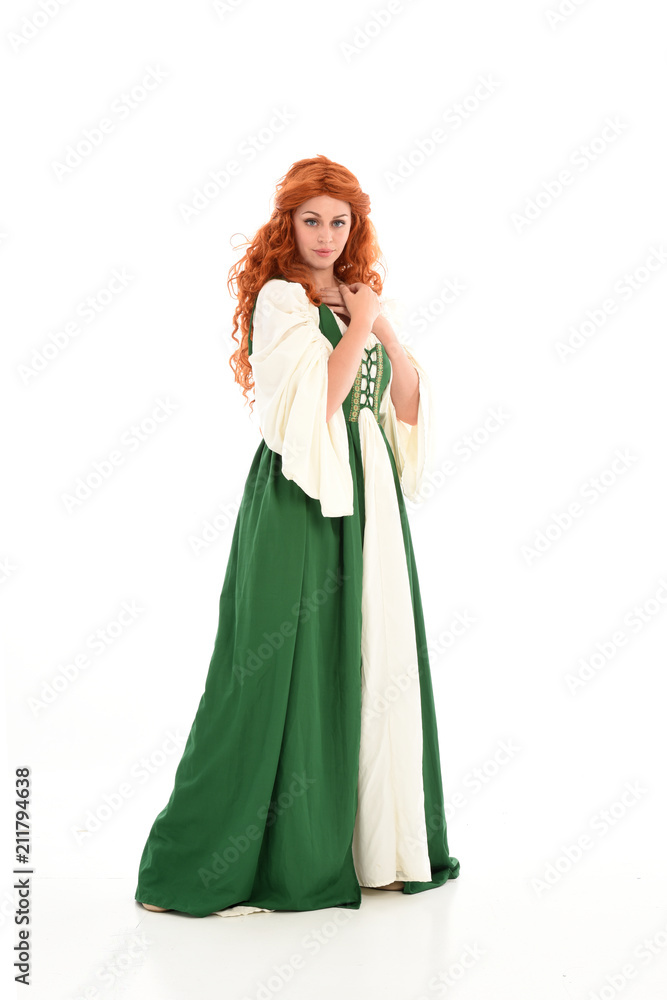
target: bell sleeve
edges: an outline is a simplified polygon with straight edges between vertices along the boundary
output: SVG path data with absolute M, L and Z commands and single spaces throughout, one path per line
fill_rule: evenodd
M 268 447 L 282 456 L 282 473 L 287 480 L 292 480 L 311 498 L 319 500 L 323 517 L 334 517 L 354 514 L 353 486 L 346 421 L 342 406 L 338 407 L 327 423 L 328 361 L 334 347 L 320 330 L 318 309 L 308 298 L 301 283 L 270 278 L 262 287 L 257 296 L 252 327 L 252 350 L 249 359 L 253 371 L 256 407 L 262 434 Z
M 418 503 L 425 500 L 421 490 L 427 483 L 434 468 L 435 426 L 434 398 L 430 379 L 426 372 L 409 351 L 404 347 L 405 352 L 417 372 L 419 380 L 419 398 L 417 424 L 411 425 L 398 418 L 390 393 L 393 378 L 393 374 L 380 402 L 379 422 L 385 433 L 395 460 L 402 491 L 409 500 Z

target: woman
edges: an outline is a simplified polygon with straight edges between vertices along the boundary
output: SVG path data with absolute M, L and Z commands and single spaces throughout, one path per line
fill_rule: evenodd
M 373 267 L 380 255 L 369 213 L 371 204 L 352 173 L 323 156 L 295 162 L 278 186 L 274 211 L 230 273 L 228 285 L 239 282 L 233 332 L 241 329 L 240 345 L 230 361 L 244 394 L 254 385 L 262 439 L 253 459 L 236 522 L 220 602 L 218 629 L 204 691 L 177 771 L 170 800 L 153 823 L 141 858 L 136 899 L 149 909 L 183 911 L 197 916 L 331 907 L 360 908 L 361 886 L 415 893 L 438 886 L 459 875 L 459 863 L 448 850 L 436 720 L 417 572 L 403 495 L 418 501 L 433 450 L 432 390 L 426 373 L 399 341 L 380 304 L 382 281 Z

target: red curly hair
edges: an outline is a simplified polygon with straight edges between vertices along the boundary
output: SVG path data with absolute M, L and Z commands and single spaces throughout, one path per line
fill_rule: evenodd
M 292 216 L 292 211 L 309 199 L 324 194 L 350 204 L 351 212 L 350 232 L 342 253 L 333 266 L 335 277 L 347 284 L 359 281 L 368 285 L 380 296 L 384 282 L 372 266 L 378 263 L 386 273 L 373 224 L 369 218 L 371 198 L 362 191 L 357 179 L 348 169 L 322 155 L 295 162 L 277 184 L 273 211 L 269 219 L 246 244 L 248 248 L 243 257 L 230 268 L 227 284 L 230 294 L 238 299 L 233 318 L 232 338 L 240 344 L 229 360 L 236 382 L 242 386 L 245 399 L 248 403 L 248 390 L 255 385 L 248 355 L 248 335 L 252 310 L 259 290 L 270 279 L 281 275 L 288 280 L 300 282 L 313 305 L 319 306 L 322 301 L 312 280 L 311 271 L 301 257 L 295 240 Z M 241 341 L 235 334 L 241 329 Z

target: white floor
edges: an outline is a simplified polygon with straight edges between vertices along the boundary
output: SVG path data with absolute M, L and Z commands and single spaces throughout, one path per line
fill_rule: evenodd
M 167 1000 L 222 998 L 261 1000 L 276 997 L 309 1000 L 338 997 L 413 1000 L 446 996 L 469 1000 L 561 1000 L 565 998 L 612 1000 L 616 997 L 664 1000 L 667 995 L 667 881 L 628 870 L 604 875 L 572 871 L 539 898 L 528 878 L 510 870 L 495 878 L 477 877 L 469 871 L 441 888 L 410 896 L 397 892 L 363 889 L 360 910 L 333 908 L 307 912 L 257 913 L 230 919 L 147 912 L 133 900 L 133 880 L 45 879 L 35 881 L 32 998 L 67 999 L 116 997 Z M 14 931 L 3 926 L 5 945 Z

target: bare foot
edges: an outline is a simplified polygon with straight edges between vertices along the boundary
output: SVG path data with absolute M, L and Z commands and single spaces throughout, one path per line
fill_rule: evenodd
M 162 912 L 166 912 L 168 908 L 164 908 L 150 904 L 142 903 L 142 905 L 148 910 Z
M 402 881 L 395 881 L 391 883 L 383 886 L 373 887 L 376 888 L 386 890 L 402 890 L 405 883 Z

